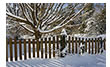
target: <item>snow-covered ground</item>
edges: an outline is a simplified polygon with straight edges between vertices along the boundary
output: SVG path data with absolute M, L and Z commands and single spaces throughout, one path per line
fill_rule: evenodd
M 71 55 L 73 54 L 68 55 L 63 58 L 59 58 L 47 59 L 41 59 L 37 58 L 20 61 L 8 62 L 6 62 L 7 67 L 106 67 L 106 51 L 104 51 L 104 53 L 96 55 L 95 54 L 93 55 L 86 54 L 86 53 L 83 55 L 82 56 L 77 54 L 75 55 Z

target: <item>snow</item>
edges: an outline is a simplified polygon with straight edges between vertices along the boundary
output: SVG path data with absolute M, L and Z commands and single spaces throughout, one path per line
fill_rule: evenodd
M 59 58 L 47 59 L 41 59 L 37 58 L 31 59 L 20 61 L 10 62 L 6 62 L 7 67 L 106 67 L 106 51 L 102 54 L 94 55 L 96 54 L 92 55 L 86 54 L 86 53 L 82 56 L 75 54 L 77 55 L 73 55 L 71 54 L 63 58 Z
M 106 35 L 104 34 L 96 36 L 98 37 L 102 37 L 102 39 L 106 38 Z
M 65 29 L 62 29 L 61 35 L 67 35 L 67 33 Z

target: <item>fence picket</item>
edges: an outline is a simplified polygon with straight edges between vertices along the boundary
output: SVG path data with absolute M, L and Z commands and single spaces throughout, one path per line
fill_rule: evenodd
M 57 36 L 57 45 L 58 55 L 59 57 L 59 36 Z
M 15 50 L 15 61 L 17 61 L 17 42 L 15 37 L 14 42 L 14 44 L 15 48 L 14 46 Z
M 106 50 L 106 39 L 104 39 L 104 50 Z
M 81 54 L 80 43 L 80 37 L 79 39 L 79 47 L 78 45 L 79 49 L 79 54 Z
M 22 47 L 21 40 L 19 40 L 19 52 L 20 60 L 22 60 Z
M 91 47 L 90 43 L 91 41 L 89 37 L 89 55 L 91 52 L 90 48 L 91 50 L 90 46 Z
M 29 54 L 29 58 L 31 58 L 31 42 L 29 38 L 28 41 L 28 49 L 29 53 L 27 54 Z
M 51 58 L 51 36 L 49 39 L 49 58 Z
M 33 57 L 35 57 L 35 39 L 32 40 L 33 50 Z
M 39 58 L 39 39 L 37 39 L 37 58 Z
M 97 39 L 95 37 L 95 55 L 97 52 Z
M 94 41 L 92 37 L 92 55 L 94 52 Z
M 75 37 L 75 52 L 77 55 L 77 37 Z
M 100 42 L 98 37 L 98 53 L 100 53 Z
M 53 57 L 55 57 L 55 37 L 53 37 Z
M 45 38 L 45 58 L 47 58 L 47 38 Z
M 87 43 L 87 39 L 86 37 L 85 44 L 85 52 L 87 52 L 87 46 L 88 48 Z
M 26 43 L 26 39 L 24 39 L 24 60 L 28 59 L 27 58 L 27 52 Z
M 69 37 L 69 41 L 68 46 L 69 44 L 68 51 L 70 54 L 70 48 L 71 50 L 70 45 L 70 35 Z
M 84 43 L 84 38 L 82 38 L 82 46 L 86 45 Z M 83 54 L 85 50 L 83 47 L 82 50 Z
M 11 37 L 9 41 L 10 49 L 10 61 L 13 61 L 13 48 L 12 45 L 13 47 L 12 43 L 12 39 Z
M 8 39 L 6 39 L 6 61 L 8 61 Z
M 72 53 L 74 53 L 74 37 L 72 37 Z
M 41 58 L 43 58 L 43 39 L 41 37 Z

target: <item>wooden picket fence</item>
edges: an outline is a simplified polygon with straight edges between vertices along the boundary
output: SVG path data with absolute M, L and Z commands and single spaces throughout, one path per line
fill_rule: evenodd
M 24 60 L 29 59 L 26 57 L 33 58 L 47 58 L 45 59 L 49 58 L 56 57 L 57 54 L 59 57 L 60 39 L 61 41 L 60 36 L 52 36 L 54 37 L 46 38 L 42 38 L 35 40 L 36 39 L 31 39 L 25 40 L 27 39 L 19 40 L 15 39 L 17 38 L 13 39 L 11 38 L 6 40 L 6 61 L 14 61 L 14 58 L 16 62 L 17 61 L 19 56 L 19 60 Z M 96 54 L 100 53 L 100 41 L 102 40 L 103 44 L 104 44 L 103 49 L 104 50 L 106 50 L 106 42 L 105 44 L 106 39 L 100 40 L 99 38 L 88 38 L 84 39 L 84 38 L 73 37 L 69 36 L 67 40 L 68 46 L 68 53 L 76 54 L 80 54 L 80 49 L 77 48 L 82 44 L 86 45 L 85 46 L 85 52 L 87 52 L 89 54 Z M 32 51 L 31 49 L 32 47 Z

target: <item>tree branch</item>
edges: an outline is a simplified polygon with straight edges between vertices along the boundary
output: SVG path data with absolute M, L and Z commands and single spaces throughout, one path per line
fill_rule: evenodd
M 71 23 L 69 22 L 74 20 L 72 19 L 74 19 L 85 9 L 88 5 L 89 4 L 85 4 L 83 8 L 78 11 L 69 21 L 65 23 L 63 22 L 57 26 L 49 30 L 44 31 L 39 28 L 37 29 L 42 33 L 49 33 L 61 28 L 62 28 L 69 23 Z M 64 23 L 64 24 L 63 25 L 63 23 Z

